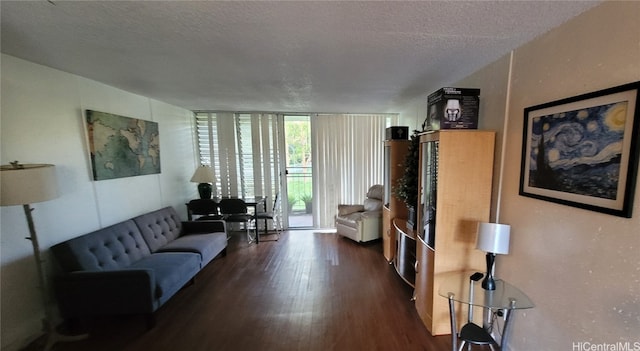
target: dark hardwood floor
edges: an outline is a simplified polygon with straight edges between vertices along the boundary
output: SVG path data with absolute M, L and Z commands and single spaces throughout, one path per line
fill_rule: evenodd
M 82 341 L 56 344 L 56 351 L 175 350 L 205 351 L 218 350 L 451 350 L 450 336 L 432 337 L 422 324 L 411 301 L 412 289 L 403 282 L 383 258 L 380 242 L 362 245 L 336 235 L 309 231 L 288 231 L 277 241 L 263 241 L 259 244 L 247 244 L 242 234 L 235 234 L 230 241 L 227 256 L 217 259 L 206 267 L 197 277 L 195 283 L 184 288 L 156 313 L 157 325 L 148 331 L 143 316 L 112 317 L 95 319 L 89 325 L 91 337 Z M 274 237 L 262 237 L 268 240 Z

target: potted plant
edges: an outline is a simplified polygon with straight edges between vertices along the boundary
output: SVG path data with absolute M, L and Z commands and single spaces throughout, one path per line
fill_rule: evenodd
M 312 213 L 312 196 L 309 194 L 305 194 L 301 196 L 301 200 L 304 202 L 305 206 L 305 212 L 308 214 Z
M 296 196 L 292 194 L 288 194 L 287 198 L 288 208 L 288 213 L 291 213 L 293 209 L 294 204 L 298 201 L 297 200 Z
M 394 195 L 403 202 L 404 202 L 408 209 L 409 215 L 407 222 L 409 229 L 413 230 L 415 222 L 415 207 L 418 201 L 419 148 L 419 142 L 418 131 L 414 129 L 414 132 L 411 136 L 407 154 L 402 164 L 403 174 L 398 180 L 394 188 Z

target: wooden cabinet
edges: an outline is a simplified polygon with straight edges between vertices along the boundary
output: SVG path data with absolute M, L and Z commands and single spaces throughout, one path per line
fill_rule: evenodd
M 397 249 L 395 231 L 392 224 L 393 218 L 398 218 L 407 219 L 407 209 L 405 204 L 393 195 L 393 188 L 402 174 L 402 165 L 408 150 L 409 144 L 409 140 L 386 140 L 384 144 L 384 199 L 382 236 L 383 240 L 383 253 L 385 258 L 389 263 L 393 262 Z
M 394 255 L 395 243 L 392 241 L 395 241 L 395 233 L 392 228 L 391 217 L 391 211 L 386 204 L 382 209 L 383 226 L 382 224 L 383 255 L 390 265 L 391 264 L 395 254 Z
M 457 271 L 472 270 L 485 271 L 485 253 L 475 249 L 476 231 L 477 223 L 489 221 L 491 201 L 495 132 L 491 131 L 465 130 L 447 130 L 425 133 L 420 136 L 420 156 L 419 201 L 417 213 L 417 238 L 415 296 L 415 306 L 423 322 L 432 335 L 450 334 L 448 300 L 438 295 L 438 290 L 440 283 L 439 274 Z
M 434 283 L 434 278 L 432 273 L 434 269 L 434 250 L 426 244 L 422 238 L 418 236 L 416 246 L 416 275 L 414 296 L 415 300 L 415 305 L 425 326 L 429 325 L 433 325 L 432 321 L 433 311 L 433 299 L 438 297 L 437 291 L 432 290 Z M 429 328 L 428 328 L 432 335 L 437 335 Z
M 415 286 L 415 279 L 416 275 L 415 271 L 416 259 L 416 232 L 407 228 L 407 220 L 397 218 L 393 220 L 393 225 L 395 230 L 397 242 L 397 252 L 394 259 L 394 265 L 397 272 L 403 280 L 413 287 Z

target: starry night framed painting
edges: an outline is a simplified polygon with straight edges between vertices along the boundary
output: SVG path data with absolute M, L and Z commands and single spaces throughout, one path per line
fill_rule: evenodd
M 519 195 L 525 196 L 618 216 L 631 218 L 638 169 L 640 110 L 638 102 L 639 81 L 620 86 L 525 108 Z

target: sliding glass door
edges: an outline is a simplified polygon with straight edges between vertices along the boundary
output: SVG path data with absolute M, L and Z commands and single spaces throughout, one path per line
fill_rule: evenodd
M 310 115 L 290 115 L 284 114 L 284 128 L 285 172 L 285 180 L 284 185 L 287 196 L 283 200 L 283 208 L 286 208 L 288 228 L 304 228 L 313 226 L 313 186 L 312 177 L 313 171 L 311 153 L 312 143 L 311 145 Z

